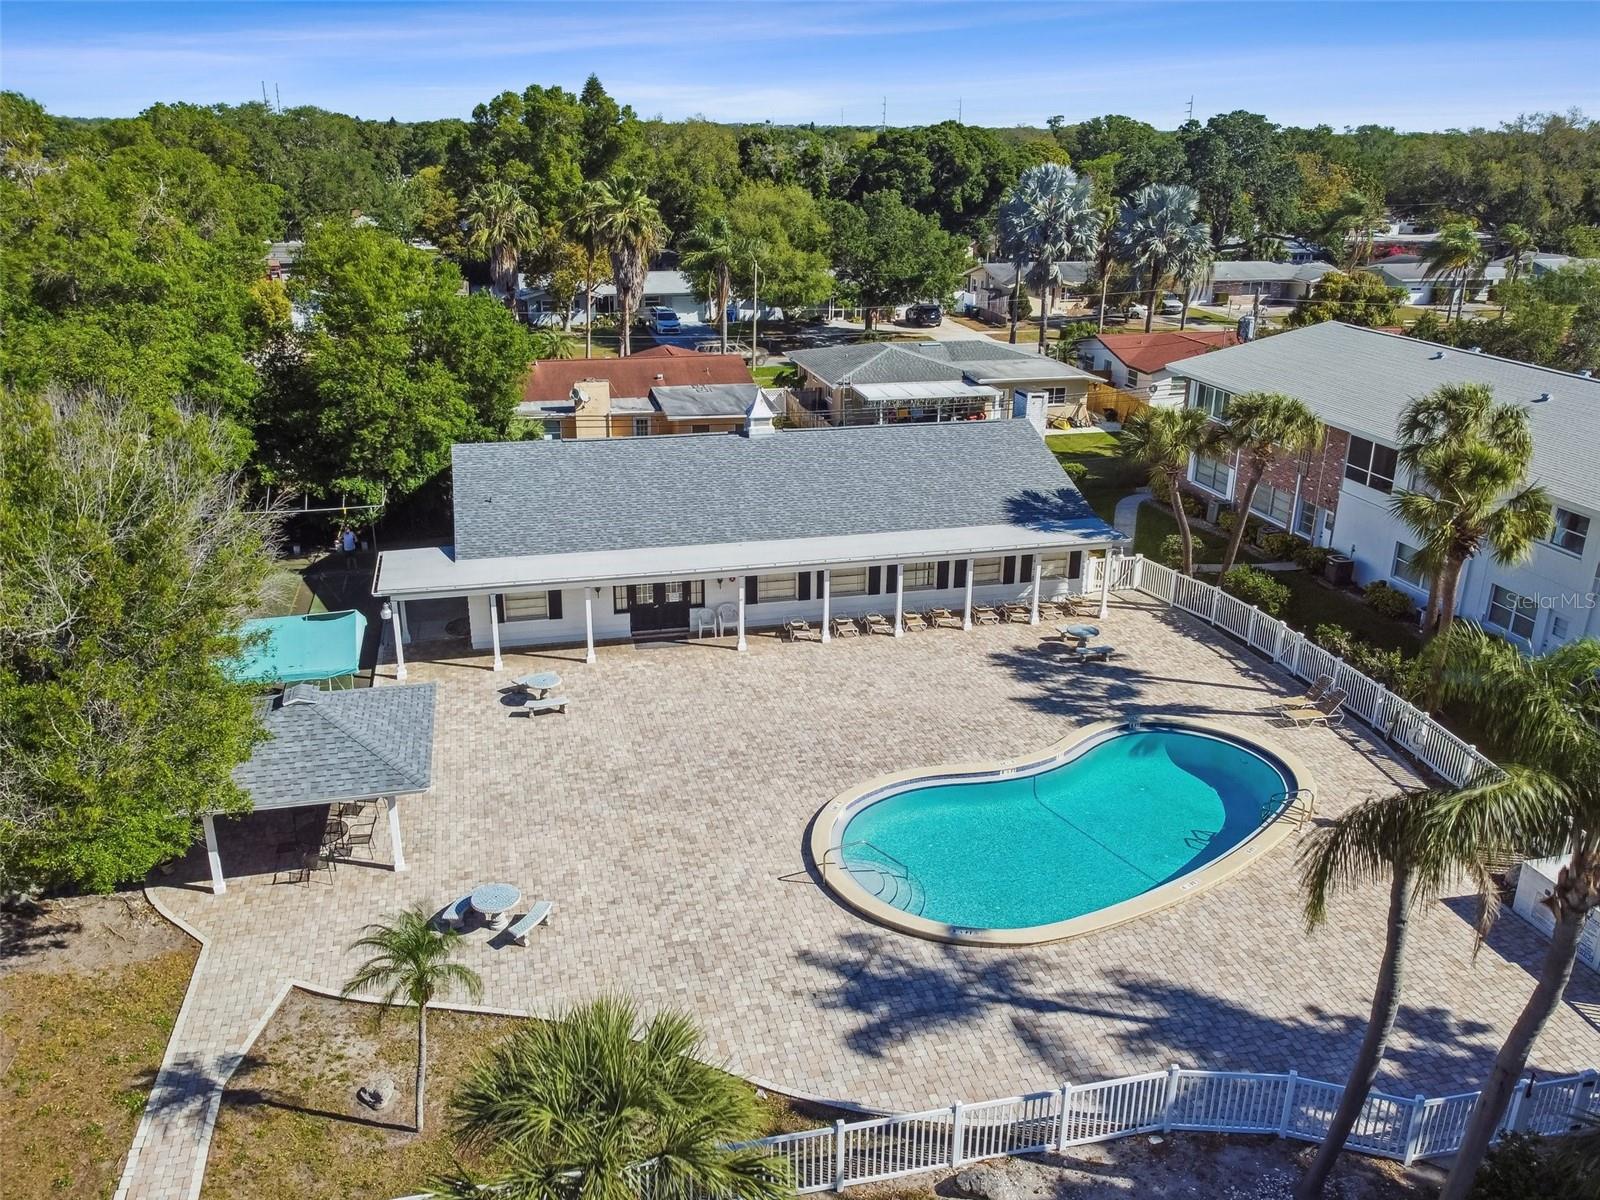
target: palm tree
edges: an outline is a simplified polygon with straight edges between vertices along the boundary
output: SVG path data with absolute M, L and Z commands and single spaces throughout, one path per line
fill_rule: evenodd
M 1222 431 L 1225 443 L 1240 451 L 1243 480 L 1242 490 L 1237 492 L 1235 518 L 1221 568 L 1224 573 L 1233 566 L 1242 543 L 1254 497 L 1267 468 L 1280 456 L 1297 456 L 1321 447 L 1325 427 L 1305 404 L 1296 398 L 1276 393 L 1246 393 L 1229 399 Z
M 620 313 L 620 353 L 626 357 L 631 351 L 631 322 L 642 296 L 651 259 L 665 247 L 667 232 L 656 204 L 638 180 L 624 174 L 605 184 L 596 193 L 600 237 L 609 255 Z
M 1548 533 L 1551 517 L 1549 498 L 1542 487 L 1526 483 L 1534 448 L 1525 410 L 1515 404 L 1494 402 L 1492 387 L 1479 383 L 1452 383 L 1409 402 L 1398 423 L 1399 463 L 1408 469 L 1416 487 L 1394 491 L 1389 506 L 1419 537 L 1419 563 L 1431 578 L 1423 632 L 1431 635 L 1447 629 L 1454 617 L 1459 580 L 1468 560 L 1487 544 L 1496 561 L 1509 564 L 1526 560 L 1536 540 Z
M 1421 255 L 1425 278 L 1431 279 L 1453 277 L 1457 284 L 1456 305 L 1456 320 L 1461 320 L 1464 315 L 1464 303 L 1469 279 L 1484 257 L 1483 249 L 1472 226 L 1465 222 L 1452 222 L 1444 226 L 1438 233 L 1436 240 L 1425 248 Z M 1449 318 L 1449 306 L 1447 302 L 1445 317 Z
M 1299 852 L 1307 925 L 1313 929 L 1325 919 L 1332 892 L 1389 878 L 1387 931 L 1366 1032 L 1321 1147 L 1296 1189 L 1295 1200 L 1318 1200 L 1374 1084 L 1401 1004 L 1410 914 L 1464 876 L 1474 885 L 1480 903 L 1479 936 L 1484 937 L 1498 910 L 1498 895 L 1491 864 L 1508 850 L 1547 849 L 1546 832 L 1561 808 L 1554 783 L 1538 775 L 1496 773 L 1465 789 L 1411 791 L 1368 799 L 1313 833 Z
M 546 328 L 533 330 L 530 337 L 534 358 L 538 360 L 565 360 L 577 358 L 577 342 L 575 336 L 564 331 Z
M 490 1164 L 488 1179 L 458 1178 L 444 1181 L 445 1195 L 538 1197 L 542 1200 L 637 1200 L 641 1197 L 719 1196 L 743 1200 L 778 1200 L 792 1191 L 785 1164 L 757 1149 L 737 1146 L 759 1133 L 759 1114 L 750 1088 L 700 1059 L 701 1037 L 687 1016 L 666 1013 L 643 1023 L 630 1002 L 602 998 L 551 1021 L 532 1022 L 495 1048 L 460 1088 L 452 1103 L 453 1129 L 460 1144 Z
M 468 196 L 465 205 L 468 249 L 488 258 L 492 286 L 508 305 L 514 305 L 519 260 L 540 245 L 543 234 L 535 211 L 509 183 L 491 182 L 476 187 Z
M 1194 279 L 1208 270 L 1213 257 L 1213 252 L 1208 230 L 1202 223 L 1190 226 L 1186 237 L 1173 256 L 1170 269 L 1180 285 L 1183 310 L 1180 319 L 1180 330 L 1186 329 L 1189 299 Z
M 689 231 L 680 242 L 682 270 L 696 280 L 697 288 L 704 279 L 705 291 L 718 310 L 721 353 L 728 353 L 728 309 L 731 299 L 732 273 L 739 250 L 731 225 L 725 216 L 716 215 Z
M 1121 450 L 1125 456 L 1148 470 L 1152 490 L 1166 497 L 1177 523 L 1182 544 L 1182 573 L 1192 575 L 1194 571 L 1193 533 L 1183 504 L 1180 484 L 1186 474 L 1191 453 L 1204 453 L 1213 447 L 1220 435 L 1220 429 L 1203 410 L 1191 407 L 1165 408 L 1143 407 L 1132 413 L 1120 436 Z
M 1094 254 L 1095 273 L 1100 283 L 1100 298 L 1097 316 L 1097 332 L 1103 332 L 1105 328 L 1105 317 L 1107 297 L 1111 275 L 1125 248 L 1121 239 L 1121 230 L 1116 221 L 1116 209 L 1112 207 L 1102 211 L 1100 232 L 1095 241 Z
M 1446 635 L 1443 695 L 1472 713 L 1487 733 L 1499 761 L 1519 763 L 1560 783 L 1564 805 L 1559 818 L 1551 822 L 1551 839 L 1569 855 L 1551 895 L 1543 901 L 1554 917 L 1554 927 L 1534 989 L 1498 1053 L 1467 1122 L 1453 1167 L 1440 1200 L 1464 1200 L 1536 1041 L 1563 997 L 1575 963 L 1579 937 L 1590 914 L 1600 906 L 1600 685 L 1600 642 L 1586 638 L 1533 657 L 1469 624 L 1452 627 Z
M 346 996 L 369 989 L 382 989 L 380 1001 L 385 1011 L 396 1004 L 417 1008 L 417 1059 L 415 1093 L 415 1130 L 424 1130 L 424 1104 L 427 1061 L 426 1007 L 438 996 L 458 988 L 474 1001 L 482 995 L 482 981 L 470 967 L 450 961 L 459 943 L 459 933 L 437 929 L 422 904 L 401 911 L 388 921 L 366 925 L 361 936 L 349 949 L 369 949 L 375 953 L 354 972 L 341 991 Z
M 611 201 L 610 189 L 604 181 L 590 181 L 585 184 L 580 194 L 576 211 L 568 222 L 568 229 L 581 250 L 585 300 L 585 359 L 593 356 L 594 289 L 603 278 L 604 249 L 606 242 L 603 225 L 604 215 Z
M 1001 245 L 1019 267 L 1025 261 L 1032 263 L 1032 276 L 1040 283 L 1041 305 L 1038 352 L 1045 355 L 1056 262 L 1093 249 L 1104 217 L 1096 205 L 1092 181 L 1057 163 L 1046 163 L 1025 169 L 1003 202 L 1000 217 Z
M 1323 214 L 1316 233 L 1317 238 L 1344 273 L 1348 274 L 1370 260 L 1375 232 L 1384 226 L 1386 215 L 1381 199 L 1356 190 L 1345 192 L 1331 209 Z
M 1507 223 L 1498 230 L 1499 240 L 1510 256 L 1507 285 L 1514 285 L 1520 276 L 1524 257 L 1537 248 L 1537 244 L 1531 233 L 1522 225 L 1515 223 Z M 1504 316 L 1506 309 L 1506 299 L 1502 294 L 1501 316 Z
M 1158 298 L 1176 263 L 1194 256 L 1194 239 L 1210 237 L 1209 226 L 1196 218 L 1199 201 L 1198 192 L 1186 185 L 1165 185 L 1151 184 L 1143 188 L 1124 204 L 1120 219 L 1122 241 L 1127 245 L 1132 261 L 1142 273 L 1146 294 L 1145 332 L 1150 331 Z

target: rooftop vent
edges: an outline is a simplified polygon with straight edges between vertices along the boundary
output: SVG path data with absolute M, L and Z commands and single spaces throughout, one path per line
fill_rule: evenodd
M 1535 398 L 1534 403 L 1542 403 L 1550 401 L 1553 395 L 1549 392 L 1542 392 Z
M 660 382 L 664 382 L 664 373 L 659 372 L 654 375 L 654 381 L 659 383 Z
M 1446 358 L 1446 351 L 1442 349 L 1439 349 L 1430 357 L 1434 360 L 1440 360 Z
M 1476 354 L 1482 354 L 1482 349 L 1478 346 L 1473 346 L 1469 348 L 1469 353 Z
M 1593 370 L 1586 368 L 1577 372 L 1580 378 L 1588 379 L 1593 377 Z

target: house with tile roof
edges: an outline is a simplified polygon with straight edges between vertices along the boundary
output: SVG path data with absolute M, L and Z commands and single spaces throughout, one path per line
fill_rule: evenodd
M 516 414 L 522 419 L 541 421 L 546 438 L 605 438 L 728 431 L 740 428 L 758 389 L 743 357 L 735 354 L 706 354 L 676 346 L 657 346 L 623 358 L 540 360 L 530 366 Z
M 1080 364 L 1118 388 L 1145 396 L 1149 404 L 1160 407 L 1178 407 L 1184 402 L 1184 383 L 1172 376 L 1172 363 L 1240 343 L 1237 332 L 1231 329 L 1215 330 L 1198 328 L 1191 330 L 1143 333 L 1102 333 L 1086 339 L 1078 345 Z
M 1098 379 L 1081 368 L 985 337 L 944 341 L 869 342 L 791 351 L 788 358 L 801 371 L 800 403 L 834 425 L 889 424 L 1026 417 L 1042 432 L 1049 417 L 1080 412 Z
M 805 620 L 830 641 L 835 622 L 874 613 L 892 616 L 897 637 L 906 611 L 948 607 L 970 624 L 974 604 L 1025 604 L 1036 621 L 1040 603 L 1085 590 L 1089 556 L 1114 551 L 1125 540 L 1094 513 L 1032 428 L 1020 421 L 775 430 L 770 407 L 758 398 L 739 434 L 457 445 L 453 457 L 454 536 L 451 544 L 380 552 L 372 593 L 385 600 L 402 676 L 407 644 L 435 642 L 466 623 L 473 648 L 492 652 L 498 669 L 502 645 L 583 645 L 591 661 L 596 642 L 723 633 L 733 648 L 745 649 L 746 630 Z
M 1255 517 L 1352 557 L 1357 583 L 1385 580 L 1423 604 L 1429 581 L 1417 563 L 1417 537 L 1391 510 L 1392 496 L 1410 483 L 1398 459 L 1397 424 L 1407 404 L 1445 384 L 1473 382 L 1488 385 L 1497 401 L 1515 404 L 1527 413 L 1534 443 L 1531 477 L 1552 497 L 1551 526 L 1524 564 L 1500 564 L 1487 552 L 1472 557 L 1459 583 L 1457 612 L 1528 648 L 1542 650 L 1582 637 L 1600 636 L 1600 474 L 1600 379 L 1416 339 L 1397 333 L 1326 322 L 1177 362 L 1172 372 L 1186 381 L 1186 402 L 1220 418 L 1234 395 L 1255 391 L 1280 392 L 1303 400 L 1328 429 L 1321 451 L 1273 463 L 1251 509 Z M 1191 459 L 1187 486 L 1212 505 L 1236 501 L 1239 470 L 1236 455 Z

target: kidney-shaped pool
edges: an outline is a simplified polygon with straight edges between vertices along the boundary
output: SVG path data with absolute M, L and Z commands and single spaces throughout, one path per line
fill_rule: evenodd
M 833 802 L 819 818 L 812 843 L 826 879 L 844 899 L 868 915 L 924 936 L 983 943 L 1048 941 L 1112 924 L 1180 898 L 1223 873 L 1209 870 L 1270 828 L 1307 780 L 1280 755 L 1210 725 L 1175 723 L 1099 727 L 1041 759 L 986 769 L 937 771 L 876 783 Z

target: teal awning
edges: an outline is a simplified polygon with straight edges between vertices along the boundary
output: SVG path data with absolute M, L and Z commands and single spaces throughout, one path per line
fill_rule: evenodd
M 367 620 L 359 611 L 347 611 L 249 620 L 241 627 L 241 636 L 250 642 L 241 656 L 225 663 L 223 668 L 235 680 L 271 684 L 322 680 L 355 673 L 358 669 Z

